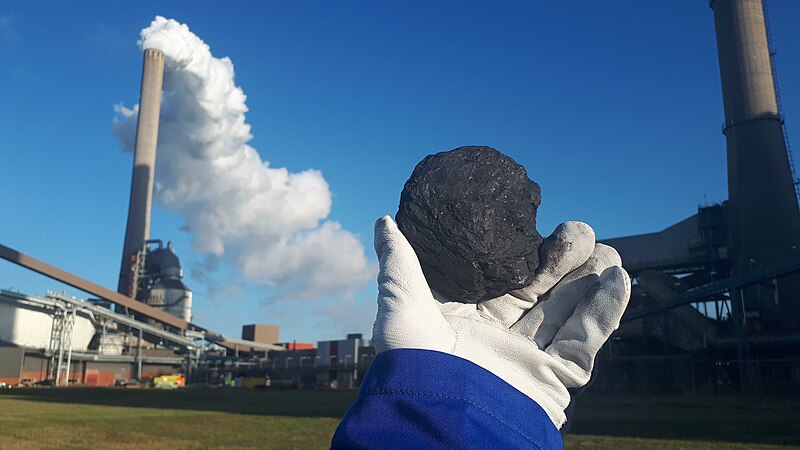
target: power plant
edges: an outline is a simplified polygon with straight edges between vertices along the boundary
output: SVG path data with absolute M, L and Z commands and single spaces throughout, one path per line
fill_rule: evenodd
M 760 1 L 738 2 L 718 1 L 712 3 L 716 27 L 725 119 L 724 132 L 727 144 L 729 191 L 728 211 L 730 231 L 731 274 L 736 275 L 771 266 L 798 257 L 797 251 L 800 246 L 800 216 L 792 170 L 787 149 L 772 68 L 764 11 Z M 796 328 L 800 323 L 800 276 L 775 277 L 773 289 L 762 286 L 746 287 L 742 292 L 745 311 L 758 311 L 763 320 L 780 323 L 786 328 Z
M 136 383 L 146 380 L 162 380 L 170 387 L 189 381 L 216 384 L 244 379 L 251 385 L 263 386 L 274 378 L 276 385 L 314 384 L 355 387 L 374 356 L 374 351 L 360 334 L 349 335 L 343 340 L 320 342 L 321 355 L 312 344 L 295 342 L 279 344 L 277 326 L 249 325 L 243 326 L 242 339 L 224 336 L 192 323 L 192 291 L 182 282 L 183 270 L 171 244 L 149 236 L 165 55 L 159 49 L 145 48 L 128 216 L 117 293 L 108 289 L 8 247 L 0 245 L 1 258 L 81 290 L 96 297 L 85 300 L 54 291 L 41 298 L 0 289 L 0 382 L 12 385 L 50 384 L 54 385 L 83 384 L 97 386 Z
M 44 298 L 0 290 L 0 341 L 8 347 L 0 347 L 0 381 L 16 384 L 23 380 L 46 381 L 57 385 L 72 382 L 96 385 L 105 385 L 178 373 L 190 379 L 200 379 L 210 359 L 247 359 L 253 354 L 284 350 L 271 342 L 258 342 L 227 337 L 191 323 L 192 291 L 182 282 L 183 270 L 171 244 L 150 237 L 150 224 L 165 54 L 149 47 L 145 51 L 128 217 L 118 287 L 115 292 L 0 244 L 0 257 L 91 294 L 98 298 L 83 300 L 52 291 Z
M 798 184 L 786 138 L 767 18 L 762 0 L 711 0 L 720 70 L 724 117 L 721 129 L 727 146 L 728 200 L 699 206 L 696 213 L 658 232 L 602 240 L 617 249 L 634 282 L 631 301 L 620 328 L 598 356 L 594 390 L 652 392 L 734 392 L 775 393 L 800 392 L 800 209 L 798 205 Z M 343 340 L 307 344 L 286 342 L 278 346 L 278 331 L 248 325 L 241 339 L 223 336 L 192 322 L 192 291 L 184 284 L 181 263 L 170 243 L 150 237 L 150 222 L 165 55 L 160 50 L 145 48 L 128 216 L 117 288 L 115 292 L 0 244 L 0 257 L 81 290 L 96 298 L 84 300 L 56 293 L 38 297 L 0 290 L 0 381 L 48 380 L 54 383 L 110 384 L 176 373 L 196 382 L 217 382 L 243 376 L 296 384 L 334 382 L 341 386 L 356 386 L 375 354 L 368 341 L 354 334 Z
M 788 392 L 800 392 L 800 215 L 792 159 L 786 141 L 768 33 L 768 23 L 762 0 L 712 0 L 724 109 L 723 132 L 727 143 L 728 200 L 719 204 L 700 206 L 698 213 L 656 233 L 604 240 L 620 252 L 624 266 L 635 280 L 632 298 L 621 328 L 607 347 L 599 366 L 604 367 L 601 385 L 613 390 L 614 380 L 625 379 L 641 391 L 678 392 L 697 389 Z

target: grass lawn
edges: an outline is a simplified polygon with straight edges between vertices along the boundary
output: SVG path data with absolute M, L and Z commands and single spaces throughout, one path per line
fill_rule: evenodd
M 131 449 L 272 448 L 326 448 L 338 422 L 356 396 L 354 391 L 226 390 L 214 389 L 170 391 L 80 388 L 58 389 L 39 389 L 0 390 L 0 448 L 127 448 Z M 577 408 L 572 432 L 565 440 L 567 448 L 596 449 L 697 449 L 759 449 L 798 448 L 800 444 L 800 401 L 783 399 L 628 397 L 609 398 L 590 396 L 581 398 Z

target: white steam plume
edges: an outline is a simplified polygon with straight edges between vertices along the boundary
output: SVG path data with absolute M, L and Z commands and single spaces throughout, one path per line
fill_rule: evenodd
M 252 138 L 249 125 L 245 121 L 246 97 L 241 88 L 235 85 L 233 64 L 229 58 L 215 58 L 209 47 L 183 24 L 159 16 L 141 33 L 140 48 L 158 48 L 166 54 L 166 60 L 156 170 L 156 197 L 165 207 L 179 212 L 186 220 L 186 227 L 193 235 L 194 249 L 233 263 L 246 276 L 260 283 L 277 287 L 282 298 L 311 298 L 331 295 L 346 298 L 352 297 L 375 273 L 374 265 L 367 260 L 360 241 L 336 222 L 325 220 L 331 209 L 331 193 L 320 171 L 310 169 L 293 174 L 284 168 L 271 168 L 247 142 Z M 138 104 L 130 109 L 117 104 L 113 131 L 126 151 L 133 151 Z

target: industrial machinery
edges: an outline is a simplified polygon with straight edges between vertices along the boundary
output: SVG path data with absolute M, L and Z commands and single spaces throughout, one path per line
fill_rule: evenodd
M 147 240 L 143 248 L 131 259 L 130 279 L 128 283 L 135 295 L 136 299 L 189 322 L 191 321 L 192 292 L 183 282 L 183 269 L 170 241 L 165 248 L 161 240 Z

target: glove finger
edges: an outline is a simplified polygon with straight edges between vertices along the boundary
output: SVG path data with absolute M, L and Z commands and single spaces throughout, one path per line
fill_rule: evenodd
M 545 293 L 551 289 L 566 275 L 582 265 L 590 258 L 595 248 L 595 235 L 593 230 L 588 224 L 574 221 L 561 223 L 548 238 L 544 240 L 539 250 L 540 260 L 531 284 L 525 288 L 511 292 L 515 297 L 534 303 Z
M 510 327 L 519 320 L 522 315 L 533 306 L 544 293 L 548 291 L 565 275 L 585 263 L 592 253 L 595 245 L 595 238 L 594 231 L 585 223 L 572 221 L 560 224 L 548 238 L 544 240 L 539 249 L 539 264 L 530 285 L 520 290 L 514 291 L 506 295 L 478 303 L 478 310 L 485 317 L 506 327 Z
M 509 328 L 513 324 L 532 306 L 530 301 L 518 298 L 510 294 L 504 295 L 478 303 L 477 308 L 478 313 L 487 320 L 497 323 L 505 328 Z
M 619 265 L 607 269 L 602 273 L 594 287 L 587 294 L 571 316 L 556 334 L 550 346 L 545 350 L 557 363 L 553 369 L 567 388 L 575 388 L 586 384 L 590 378 L 595 356 L 614 330 L 618 328 L 620 320 L 627 306 L 631 290 L 630 279 L 627 273 Z
M 555 335 L 573 313 L 580 302 L 585 298 L 586 294 L 597 282 L 601 273 L 610 267 L 621 265 L 621 260 L 618 253 L 613 248 L 603 244 L 596 244 L 593 253 L 582 266 L 566 275 L 543 299 L 511 328 L 517 332 L 529 337 L 542 349 L 549 346 Z
M 567 318 L 571 316 L 577 306 L 587 293 L 597 283 L 598 275 L 590 272 L 572 282 L 559 285 L 515 324 L 510 329 L 529 338 L 541 349 L 545 348 L 551 343 L 553 338 Z
M 421 348 L 446 352 L 451 350 L 455 342 L 454 332 L 442 315 L 424 276 L 415 252 L 395 223 L 388 215 L 377 220 L 375 227 L 375 247 L 379 262 L 378 287 L 378 311 L 373 330 L 373 338 L 376 351 L 380 352 L 395 348 Z

